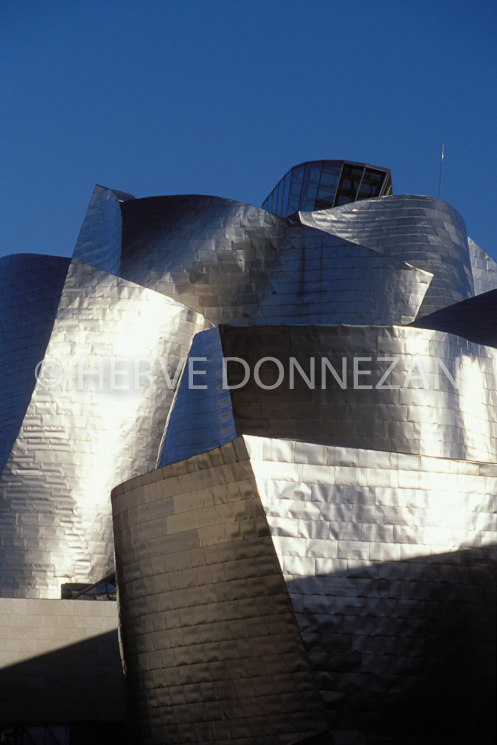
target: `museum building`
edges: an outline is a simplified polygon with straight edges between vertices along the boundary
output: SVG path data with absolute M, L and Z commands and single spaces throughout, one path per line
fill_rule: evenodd
M 259 207 L 214 196 L 182 195 L 141 198 L 97 185 L 71 258 L 18 253 L 0 259 L 0 743 L 16 745 L 142 744 L 283 745 L 431 745 L 494 742 L 497 455 L 497 263 L 468 237 L 462 216 L 448 203 L 428 196 L 394 195 L 389 169 L 350 161 L 320 160 L 292 167 Z

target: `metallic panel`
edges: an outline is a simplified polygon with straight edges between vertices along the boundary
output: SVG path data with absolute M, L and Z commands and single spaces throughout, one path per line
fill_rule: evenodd
M 495 618 L 497 547 L 497 521 L 496 517 L 497 465 L 347 448 L 324 447 L 307 443 L 244 437 L 258 489 L 315 679 L 328 711 L 333 734 L 350 742 L 387 742 L 492 742 L 495 672 Z M 424 712 L 421 721 L 411 715 L 413 711 Z M 459 706 L 465 714 L 456 716 Z
M 491 290 L 484 293 L 447 307 L 416 320 L 412 325 L 419 328 L 434 329 L 463 337 L 477 344 L 497 347 L 497 320 L 495 314 L 497 303 L 497 290 Z
M 259 306 L 250 319 L 251 324 L 311 323 L 390 324 L 407 324 L 416 317 L 432 279 L 433 275 L 364 247 L 316 231 L 301 233 L 296 229 L 282 244 L 269 277 L 269 286 L 261 295 Z
M 198 433 L 195 424 L 195 410 L 222 412 L 231 421 L 231 407 L 238 434 L 280 437 L 351 447 L 492 462 L 497 460 L 497 351 L 491 347 L 474 344 L 461 337 L 441 332 L 410 327 L 301 325 L 253 326 L 222 325 L 220 332 L 224 358 L 238 357 L 246 361 L 251 375 L 245 386 L 223 391 L 222 367 L 218 363 L 210 369 L 208 389 L 195 391 L 187 390 L 185 382 L 171 415 L 183 458 L 200 452 L 204 443 L 211 447 L 226 440 L 220 436 L 216 418 L 209 424 L 203 417 Z M 283 372 L 282 382 L 272 390 L 264 390 L 254 376 L 257 362 L 267 356 L 279 360 Z M 275 385 L 278 373 L 275 362 L 269 362 L 260 368 L 260 381 L 267 386 Z M 314 360 L 316 375 L 311 384 L 296 371 L 292 387 L 290 376 L 290 360 L 297 359 L 305 374 L 310 375 L 310 361 Z M 227 365 L 227 384 L 236 387 L 242 380 L 239 364 Z M 340 378 L 345 370 L 343 389 L 330 373 L 320 376 L 323 358 L 332 365 Z M 166 436 L 169 452 L 179 454 L 171 440 Z M 163 453 L 160 463 L 170 462 L 170 457 Z M 231 394 L 231 406 L 226 401 L 226 393 Z
M 73 252 L 73 258 L 107 272 L 119 274 L 121 254 L 122 230 L 122 220 L 120 202 L 135 198 L 133 196 L 97 185 L 94 190 L 90 203 Z
M 211 449 L 234 440 L 237 436 L 230 395 L 228 391 L 223 389 L 222 381 L 223 352 L 218 328 L 196 334 L 189 355 L 190 366 L 185 368 L 172 405 L 157 463 L 157 468 Z
M 257 323 L 274 323 L 288 320 L 298 323 L 408 323 L 415 318 L 431 280 L 431 274 L 351 242 L 301 226 L 290 225 L 288 221 L 252 206 L 220 198 L 189 195 L 132 200 L 122 205 L 124 224 L 121 276 L 167 295 L 202 313 L 214 323 L 241 320 Z
M 109 494 L 112 487 L 124 478 L 138 474 L 154 467 L 168 411 L 174 391 L 168 387 L 159 362 L 164 360 L 171 373 L 188 353 L 193 336 L 211 324 L 193 311 L 163 296 L 73 260 L 68 272 L 44 363 L 48 370 L 55 364 L 62 375 L 61 383 L 52 377 L 38 381 L 0 483 L 0 521 L 2 528 L 0 548 L 0 595 L 15 597 L 59 597 L 62 582 L 94 582 L 107 574 L 112 566 L 113 552 Z M 137 386 L 133 363 L 142 358 L 156 361 L 149 377 Z M 111 358 L 124 358 L 124 378 L 116 377 L 117 386 L 124 383 L 125 390 L 113 389 Z M 83 360 L 83 377 L 74 364 Z
M 474 282 L 474 290 L 476 295 L 497 289 L 497 263 L 476 244 L 472 239 L 468 237 L 468 244 Z
M 141 477 L 112 490 L 122 640 L 131 704 L 129 719 L 134 741 L 142 743 L 230 743 L 297 743 L 327 728 L 322 703 L 313 682 L 257 491 L 243 440 Z
M 35 384 L 35 367 L 44 355 L 49 339 L 69 264 L 67 258 L 28 254 L 16 254 L 0 258 L 0 402 L 1 416 L 0 439 L 0 475 L 3 470 L 27 409 Z
M 474 295 L 474 286 L 465 225 L 461 216 L 452 206 L 440 200 L 425 196 L 403 195 L 369 199 L 333 209 L 298 213 L 302 223 L 379 251 L 432 273 L 434 277 L 419 312 L 419 317 Z
M 295 633 L 272 559 L 274 546 L 310 666 L 327 713 L 330 733 L 322 742 L 376 743 L 467 742 L 473 731 L 477 743 L 491 743 L 495 637 L 495 579 L 497 528 L 495 513 L 497 465 L 246 436 L 220 448 L 132 480 L 112 491 L 124 658 L 134 708 L 130 715 L 140 742 L 253 742 L 274 742 L 274 726 L 284 741 L 295 722 L 285 711 L 298 712 L 298 686 L 308 704 L 297 718 L 303 728 L 309 718 L 322 722 L 297 637 L 292 637 L 289 648 L 280 635 Z M 464 707 L 464 718 L 454 717 L 454 708 Z M 261 521 L 261 502 L 267 519 Z M 266 524 L 273 540 L 270 549 Z M 246 661 L 257 658 L 256 668 Z

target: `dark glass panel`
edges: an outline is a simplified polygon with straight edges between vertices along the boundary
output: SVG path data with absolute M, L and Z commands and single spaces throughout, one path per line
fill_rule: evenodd
M 280 214 L 281 198 L 282 195 L 281 182 L 279 182 L 278 185 L 275 190 L 274 203 L 274 207 L 273 212 Z
M 290 190 L 290 196 L 286 215 L 290 215 L 296 212 L 299 208 L 300 196 L 304 171 L 304 166 L 300 166 L 292 170 L 292 176 Z
M 358 200 L 376 197 L 380 195 L 385 176 L 384 172 L 375 171 L 371 169 L 366 169 L 363 178 L 359 191 L 356 198 Z
M 290 193 L 291 177 L 291 172 L 286 174 L 284 181 L 283 190 L 283 195 L 282 210 L 281 214 L 285 216 L 288 214 L 288 202 Z
M 320 163 L 306 163 L 299 206 L 300 210 L 314 211 L 322 164 Z
M 342 174 L 338 188 L 336 204 L 340 205 L 355 201 L 359 185 L 365 168 L 344 164 L 342 171 Z
M 323 209 L 332 207 L 333 205 L 341 170 L 341 165 L 325 165 L 322 170 L 318 193 L 316 202 L 315 209 Z

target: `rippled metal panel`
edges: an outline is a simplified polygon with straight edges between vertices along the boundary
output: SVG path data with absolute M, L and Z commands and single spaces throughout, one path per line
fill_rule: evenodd
M 476 295 L 497 289 L 497 263 L 476 244 L 472 239 L 468 237 L 468 244 L 474 282 L 474 290 Z
M 131 195 L 97 185 L 94 190 L 73 254 L 73 258 L 107 272 L 119 274 L 121 255 L 122 227 L 122 220 L 120 202 L 135 198 Z
M 150 198 L 126 202 L 122 206 L 124 225 L 121 276 L 172 297 L 202 313 L 215 323 L 237 320 L 264 323 L 291 321 L 298 323 L 332 323 L 336 322 L 365 323 L 408 323 L 415 318 L 431 280 L 431 275 L 392 258 L 323 232 L 289 224 L 287 220 L 247 204 L 219 198 L 190 195 Z
M 69 259 L 57 257 L 29 254 L 16 254 L 0 258 L 0 406 L 1 416 L 0 439 L 0 475 L 3 470 L 27 409 L 35 384 L 35 367 L 43 357 L 50 335 L 69 264 Z
M 188 391 L 186 379 L 182 384 L 182 395 L 170 414 L 183 458 L 201 452 L 202 444 L 219 445 L 226 440 L 219 434 L 218 419 L 222 412 L 230 423 L 233 415 L 237 433 L 289 438 L 343 446 L 491 462 L 497 460 L 497 351 L 493 348 L 472 343 L 465 338 L 441 332 L 410 327 L 301 325 L 250 326 L 224 325 L 219 328 L 224 358 L 238 357 L 246 361 L 250 374 L 246 384 L 237 388 L 244 378 L 238 364 L 227 363 L 227 381 L 232 390 L 223 390 L 222 365 L 216 364 L 210 370 L 205 390 Z M 274 360 L 259 368 L 259 378 L 264 386 L 275 386 L 278 373 L 274 359 L 280 362 L 282 372 L 281 383 L 266 391 L 255 378 L 258 361 L 268 357 Z M 313 381 L 294 371 L 293 384 L 290 377 L 290 361 L 293 357 L 309 378 L 312 359 L 316 373 Z M 210 424 L 202 417 L 198 434 L 195 428 L 195 410 L 218 412 Z M 180 451 L 174 449 L 174 441 L 166 436 L 170 455 L 163 451 L 161 463 L 170 462 Z M 323 359 L 328 361 L 342 380 L 344 387 L 328 372 L 321 374 Z M 230 405 L 225 394 L 232 396 Z
M 0 595 L 14 597 L 60 597 L 60 584 L 66 581 L 93 582 L 106 575 L 113 562 L 113 552 L 109 494 L 112 487 L 124 478 L 142 473 L 154 467 L 165 422 L 174 391 L 168 387 L 159 360 L 165 360 L 172 378 L 176 367 L 187 354 L 194 334 L 210 325 L 198 314 L 168 298 L 73 260 L 68 272 L 43 365 L 57 365 L 63 377 L 59 384 L 47 386 L 38 381 L 0 482 L 0 521 L 2 530 L 0 548 Z M 156 360 L 150 376 L 135 387 L 133 364 L 141 358 Z M 124 378 L 116 378 L 118 387 L 124 383 L 125 390 L 112 389 L 110 358 L 124 358 Z M 83 361 L 82 376 L 74 364 L 78 359 Z
M 142 743 L 256 743 L 264 745 L 300 742 L 328 728 L 321 703 L 309 668 L 256 487 L 243 440 L 141 477 L 114 489 L 112 496 L 122 640 L 131 704 L 129 719 L 134 741 Z
M 349 742 L 390 742 L 492 742 L 495 677 L 495 618 L 497 547 L 496 509 L 497 465 L 357 449 L 328 447 L 308 443 L 245 437 L 251 465 L 315 679 L 326 705 L 333 733 Z M 412 712 L 424 712 L 420 721 Z
M 419 317 L 472 296 L 475 293 L 465 224 L 459 213 L 450 205 L 442 201 L 426 196 L 403 195 L 370 199 L 327 210 L 312 212 L 300 212 L 299 216 L 302 223 L 333 234 L 392 256 L 433 274 L 434 278 L 418 313 Z

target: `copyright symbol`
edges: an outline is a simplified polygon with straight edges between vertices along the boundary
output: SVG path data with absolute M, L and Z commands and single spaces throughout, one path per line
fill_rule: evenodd
M 42 360 L 36 365 L 35 374 L 36 381 L 45 389 L 51 389 L 57 387 L 64 380 L 64 372 L 62 366 L 57 361 L 51 360 Z

